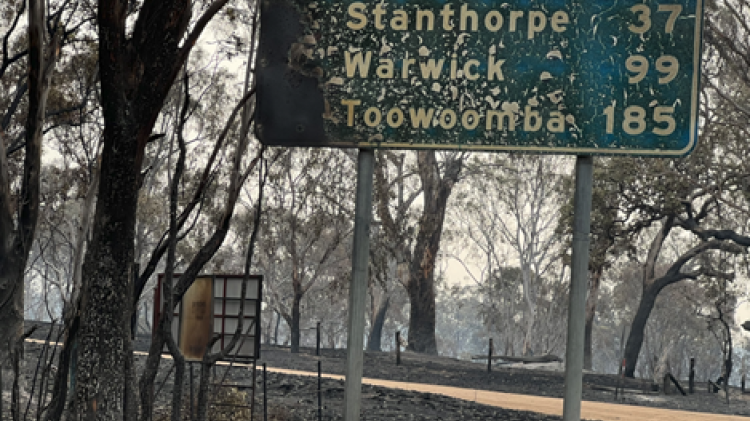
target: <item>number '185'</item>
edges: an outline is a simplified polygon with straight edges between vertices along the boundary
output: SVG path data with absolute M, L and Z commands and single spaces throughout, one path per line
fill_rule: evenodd
M 639 135 L 645 132 L 647 128 L 647 112 L 643 107 L 637 106 L 630 106 L 623 111 L 621 127 L 624 132 L 630 135 Z M 655 123 L 652 132 L 657 135 L 662 136 L 666 136 L 672 134 L 676 127 L 676 122 L 673 116 L 674 107 L 658 106 L 653 108 L 652 121 Z M 606 134 L 613 134 L 615 127 L 615 108 L 613 104 L 603 110 L 606 117 Z

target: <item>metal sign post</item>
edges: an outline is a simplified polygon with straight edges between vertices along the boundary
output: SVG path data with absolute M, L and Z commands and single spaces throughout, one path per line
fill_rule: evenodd
M 347 352 L 344 404 L 344 420 L 349 421 L 356 421 L 360 420 L 362 374 L 363 370 L 363 354 L 366 298 L 368 279 L 369 257 L 369 237 L 372 209 L 372 199 L 374 164 L 374 151 L 370 149 L 360 149 L 358 158 L 357 179 L 352 265 L 352 278 L 349 295 Z
M 590 232 L 590 220 L 592 197 L 593 173 L 593 158 L 589 156 L 578 156 L 576 161 L 575 178 L 574 211 L 571 280 L 568 313 L 568 323 L 565 365 L 565 387 L 563 411 L 563 421 L 579 421 L 581 409 L 583 357 L 585 318 L 585 309 L 588 275 Z

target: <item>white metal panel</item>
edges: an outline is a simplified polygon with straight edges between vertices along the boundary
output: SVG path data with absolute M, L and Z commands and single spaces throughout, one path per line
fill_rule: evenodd
M 241 296 L 242 279 L 225 279 L 226 285 L 226 298 L 240 298 Z M 249 299 L 258 299 L 258 279 L 254 278 L 250 278 L 247 283 L 247 288 L 245 297 Z
M 232 318 L 224 319 L 224 329 L 223 333 L 231 335 L 235 333 L 238 323 L 238 319 Z M 247 334 L 254 335 L 256 331 L 256 325 L 251 318 L 245 318 L 243 324 L 243 330 L 240 334 Z M 214 319 L 214 332 L 221 332 L 221 319 Z
M 225 310 L 224 314 L 227 316 L 239 316 L 240 312 L 241 301 L 234 299 L 226 299 L 225 304 Z M 257 300 L 245 300 L 244 305 L 244 317 L 251 317 L 255 316 Z
M 250 358 L 254 357 L 255 346 L 254 348 L 255 336 L 244 336 L 244 343 L 242 337 L 238 338 L 238 341 L 234 349 L 228 354 L 229 358 L 233 355 L 243 358 Z M 212 348 L 212 352 L 215 353 L 221 351 L 221 341 L 217 341 Z M 225 335 L 223 338 L 224 347 L 230 344 L 232 337 L 231 335 Z

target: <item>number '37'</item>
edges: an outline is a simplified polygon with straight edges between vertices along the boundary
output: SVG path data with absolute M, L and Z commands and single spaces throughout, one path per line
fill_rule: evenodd
M 651 16 L 651 10 L 646 4 L 637 4 L 629 9 L 636 14 L 638 20 L 637 24 L 632 24 L 627 28 L 632 32 L 638 34 L 642 34 L 650 30 L 652 25 Z M 669 14 L 665 26 L 665 33 L 669 34 L 673 32 L 676 21 L 682 10 L 682 5 L 676 4 L 659 4 L 657 11 L 660 12 L 668 12 Z

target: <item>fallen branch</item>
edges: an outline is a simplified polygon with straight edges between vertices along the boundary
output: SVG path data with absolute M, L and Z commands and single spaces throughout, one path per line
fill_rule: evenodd
M 676 378 L 670 373 L 668 373 L 668 376 L 671 381 L 677 388 L 681 393 L 684 396 L 688 395 L 687 394 L 682 387 Z
M 659 393 L 650 390 L 634 389 L 628 389 L 620 388 L 620 393 L 651 395 L 657 394 Z M 586 385 L 592 390 L 604 391 L 611 392 L 615 392 L 616 387 L 596 385 Z
M 491 360 L 501 360 L 509 362 L 520 362 L 526 364 L 535 363 L 558 362 L 564 361 L 559 357 L 551 354 L 546 354 L 548 355 L 526 357 L 506 356 L 491 356 Z M 488 357 L 488 355 L 473 355 L 472 359 L 482 360 L 486 360 Z
M 708 382 L 709 393 L 718 393 L 718 391 L 722 389 L 720 386 L 709 379 Z

